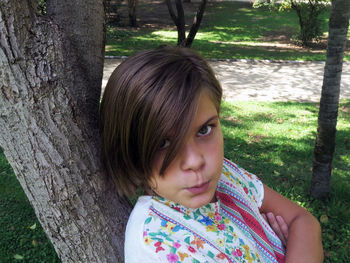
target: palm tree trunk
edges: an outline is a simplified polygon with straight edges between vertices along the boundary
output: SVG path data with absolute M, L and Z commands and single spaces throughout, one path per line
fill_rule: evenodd
M 330 192 L 330 184 L 333 156 L 335 148 L 335 141 L 339 99 L 340 87 L 343 59 L 348 29 L 350 14 L 350 0 L 333 0 L 329 25 L 329 32 L 327 54 L 322 90 L 318 121 L 318 127 L 314 150 L 313 171 L 310 189 L 310 194 L 317 198 L 325 198 Z

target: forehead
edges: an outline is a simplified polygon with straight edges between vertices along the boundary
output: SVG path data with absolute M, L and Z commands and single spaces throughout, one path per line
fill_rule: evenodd
M 196 107 L 191 118 L 191 121 L 189 125 L 188 130 L 185 137 L 189 136 L 192 131 L 198 132 L 196 131 L 209 120 L 218 118 L 218 113 L 217 108 L 211 96 L 208 91 L 202 90 L 204 91 L 201 91 L 196 103 L 197 103 Z M 179 131 L 179 129 L 183 129 L 182 123 L 181 122 L 176 126 L 177 127 L 172 129 L 168 132 L 166 137 L 171 138 L 173 138 Z
M 192 123 L 191 122 L 191 127 L 196 128 L 206 123 L 206 122 L 214 117 L 218 117 L 218 112 L 216 107 L 211 97 L 208 92 L 204 91 L 202 91 L 199 97 L 197 106 Z

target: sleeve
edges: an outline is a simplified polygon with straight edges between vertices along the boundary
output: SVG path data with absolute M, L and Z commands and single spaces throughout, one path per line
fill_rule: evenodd
M 144 240 L 144 235 L 143 230 L 144 224 L 147 214 L 148 209 L 150 202 L 149 197 L 144 197 L 139 198 L 129 218 L 126 229 L 125 233 L 124 254 L 125 263 L 155 263 L 153 262 L 161 263 L 165 261 L 146 246 Z
M 242 194 L 247 195 L 250 200 L 255 203 L 260 208 L 262 204 L 264 197 L 264 189 L 263 184 L 257 176 L 251 173 L 240 167 L 236 164 L 226 159 L 225 158 L 223 169 L 227 171 L 222 171 L 226 177 L 229 177 L 231 181 L 233 181 L 237 187 L 243 190 Z

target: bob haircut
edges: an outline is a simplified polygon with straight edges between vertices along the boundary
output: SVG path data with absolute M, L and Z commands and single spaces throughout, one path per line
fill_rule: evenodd
M 152 166 L 155 156 L 163 144 L 165 140 L 170 140 L 170 144 L 166 151 L 160 172 L 161 176 L 174 158 L 175 158 L 185 139 L 197 108 L 198 100 L 201 92 L 205 90 L 212 100 L 219 114 L 222 95 L 222 89 L 211 68 L 204 59 L 191 49 L 185 48 L 163 46 L 153 50 L 142 51 L 128 58 L 117 67 L 112 74 L 105 89 L 100 109 L 101 141 L 102 145 L 101 158 L 108 175 L 112 180 L 119 195 L 134 196 L 138 188 L 150 189 L 148 184 L 152 175 Z

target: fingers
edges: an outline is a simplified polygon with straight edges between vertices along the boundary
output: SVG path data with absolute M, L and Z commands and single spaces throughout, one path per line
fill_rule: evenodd
M 274 217 L 276 216 L 272 213 L 270 212 L 266 214 L 266 216 L 271 227 L 279 238 L 284 246 L 288 245 L 287 244 L 288 231 L 288 227 L 287 225 L 281 216 Z
M 276 216 L 277 223 L 278 223 L 282 232 L 282 233 L 286 240 L 288 239 L 288 226 L 286 222 L 284 221 L 283 217 L 279 216 Z
M 276 216 L 274 214 L 270 212 L 271 213 L 267 213 L 267 215 L 263 213 L 261 214 L 263 218 L 267 221 L 273 230 L 277 235 L 282 242 L 282 243 L 285 247 L 287 245 L 288 233 L 288 226 L 286 222 L 284 221 L 283 217 L 279 216 L 274 217 Z

